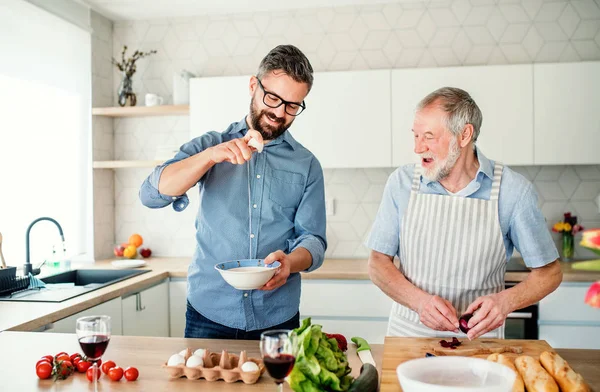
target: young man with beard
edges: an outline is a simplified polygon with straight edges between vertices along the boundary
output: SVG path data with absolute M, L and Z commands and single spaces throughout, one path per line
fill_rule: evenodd
M 232 123 L 223 133 L 209 132 L 184 144 L 174 158 L 157 167 L 143 183 L 140 192 L 141 203 L 150 208 L 162 208 L 172 203 L 176 211 L 182 211 L 188 204 L 186 193 L 193 185 L 199 184 L 200 203 L 196 221 L 196 250 L 188 270 L 188 288 L 185 338 L 258 339 L 266 329 L 290 329 L 299 327 L 300 271 L 313 271 L 322 265 L 326 248 L 326 227 L 323 171 L 316 157 L 294 139 L 288 129 L 305 108 L 304 100 L 313 85 L 313 71 L 309 61 L 299 49 L 289 44 L 272 49 L 261 62 L 256 76 L 252 76 L 249 83 L 250 113 L 240 121 Z M 273 277 L 259 290 L 238 290 L 228 285 L 213 266 L 220 262 L 249 258 L 263 259 L 267 265 L 278 260 L 282 265 Z M 247 143 L 253 138 L 265 146 L 261 154 Z
M 562 278 L 557 252 L 540 209 L 533 185 L 523 177 L 500 163 L 489 160 L 475 144 L 480 132 L 482 117 L 481 111 L 468 93 L 457 88 L 446 87 L 431 93 L 418 104 L 413 126 L 415 152 L 421 156 L 420 164 L 400 167 L 389 177 L 377 217 L 366 245 L 372 250 L 369 259 L 369 273 L 372 281 L 394 301 L 388 327 L 388 335 L 432 337 L 458 337 L 459 315 L 475 313 L 468 323 L 468 339 L 474 339 L 482 335 L 502 338 L 504 321 L 509 313 L 537 302 L 557 288 Z M 524 281 L 509 289 L 503 289 L 506 264 L 514 249 L 518 249 L 531 272 Z M 394 255 L 400 258 L 399 270 L 393 263 Z

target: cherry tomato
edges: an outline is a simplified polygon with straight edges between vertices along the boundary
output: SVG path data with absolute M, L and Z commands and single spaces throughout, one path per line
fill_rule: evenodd
M 40 364 L 36 366 L 36 372 L 37 376 L 41 379 L 49 379 L 52 374 L 52 366 L 50 363 L 46 362 L 41 362 Z
M 61 362 L 60 363 L 60 367 L 58 371 L 57 371 L 59 379 L 60 378 L 65 379 L 74 372 L 74 368 L 72 364 L 69 360 L 65 360 Z
M 85 373 L 92 365 L 92 363 L 88 361 L 80 361 L 76 363 L 76 366 L 79 373 Z
M 108 374 L 109 369 L 115 367 L 116 365 L 117 364 L 113 361 L 109 360 L 109 361 L 104 362 L 101 367 L 102 370 L 104 374 Z
M 68 353 L 64 352 L 60 352 L 53 357 L 56 358 L 57 358 L 62 355 L 66 355 L 69 356 Z
M 81 354 L 77 353 L 75 353 L 70 355 L 70 361 L 73 362 L 74 362 L 75 357 L 76 358 L 81 358 Z
M 50 355 L 46 355 L 41 358 L 41 359 L 45 359 L 50 363 L 52 364 L 54 360 L 54 357 Z
M 96 378 L 98 379 L 100 378 L 102 373 L 101 372 L 99 368 L 89 367 L 86 372 L 87 379 L 91 382 L 95 381 L 94 380 L 94 370 L 96 370 Z
M 38 361 L 37 362 L 35 367 L 37 368 L 38 367 L 40 363 L 47 363 L 51 365 L 53 364 L 46 359 L 47 358 L 43 358 Z
M 109 369 L 108 374 L 109 378 L 114 381 L 118 381 L 123 377 L 124 373 L 123 369 L 120 367 L 116 366 Z
M 139 371 L 134 367 L 129 367 L 124 371 L 124 375 L 127 381 L 134 381 L 138 378 L 139 374 Z
M 73 365 L 77 365 L 77 363 L 79 363 L 81 361 L 81 357 L 75 357 L 72 361 Z
M 66 361 L 71 361 L 70 357 L 66 354 L 64 354 L 57 356 L 56 359 L 57 362 Z

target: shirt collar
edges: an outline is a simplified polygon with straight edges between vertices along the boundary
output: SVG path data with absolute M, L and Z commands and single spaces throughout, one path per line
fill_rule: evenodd
M 483 174 L 489 178 L 493 180 L 493 175 L 494 167 L 491 161 L 482 153 L 480 149 L 476 145 L 476 156 L 479 162 L 479 168 L 476 174 L 475 179 L 476 181 L 480 182 Z M 429 179 L 423 175 L 421 175 L 421 183 L 427 186 L 433 186 L 438 181 L 433 181 Z
M 284 133 L 275 139 L 269 142 L 266 146 L 276 145 L 281 143 L 284 141 L 291 146 L 293 150 L 296 150 L 298 143 L 292 136 L 287 129 Z M 240 121 L 231 129 L 229 133 L 232 134 L 240 132 L 244 135 L 248 132 L 248 125 L 246 121 L 246 117 L 245 117 Z

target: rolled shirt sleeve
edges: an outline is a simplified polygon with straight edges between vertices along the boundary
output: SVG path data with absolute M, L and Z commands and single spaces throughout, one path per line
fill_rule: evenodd
M 215 132 L 210 132 L 202 136 L 194 139 L 186 143 L 180 147 L 180 151 L 175 156 L 175 157 L 156 167 L 143 183 L 139 192 L 139 197 L 143 205 L 150 208 L 163 208 L 173 203 L 173 209 L 178 212 L 183 211 L 189 204 L 189 199 L 187 194 L 176 196 L 166 195 L 159 192 L 159 183 L 162 173 L 166 167 L 173 163 L 178 162 L 196 154 L 218 143 L 217 137 Z
M 554 261 L 559 258 L 558 252 L 547 226 L 546 221 L 538 205 L 538 196 L 533 186 L 530 182 L 522 195 L 519 201 L 510 221 L 508 235 L 515 247 L 520 253 L 526 265 L 531 268 L 537 268 L 542 267 Z
M 382 198 L 375 221 L 373 225 L 368 239 L 365 245 L 372 250 L 391 256 L 399 256 L 400 226 L 400 221 L 402 212 L 399 208 L 398 199 L 401 195 L 402 191 L 400 184 L 400 174 L 402 169 L 397 169 L 388 179 L 383 193 Z
M 294 222 L 295 228 L 296 238 L 288 241 L 288 248 L 290 253 L 299 247 L 303 247 L 309 251 L 312 257 L 312 264 L 306 271 L 308 272 L 316 270 L 323 264 L 325 251 L 327 246 L 326 237 L 326 225 L 325 196 L 323 172 L 320 164 L 317 159 L 313 158 L 309 172 L 305 191 L 296 213 Z

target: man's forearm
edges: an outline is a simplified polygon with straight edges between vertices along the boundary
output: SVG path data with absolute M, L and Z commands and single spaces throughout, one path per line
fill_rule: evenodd
M 306 270 L 311 267 L 312 263 L 312 255 L 307 249 L 302 247 L 299 247 L 287 255 L 290 262 L 290 273 L 301 272 Z
M 179 196 L 185 193 L 199 181 L 214 164 L 211 159 L 211 155 L 210 148 L 187 158 L 169 165 L 163 170 L 159 181 L 158 188 L 160 193 L 169 196 Z
M 508 313 L 518 310 L 536 303 L 556 289 L 560 284 L 562 280 L 562 272 L 557 259 L 556 261 L 543 267 L 532 269 L 525 280 L 511 288 L 503 291 L 499 294 L 504 300 L 508 307 Z
M 370 278 L 382 291 L 396 302 L 413 310 L 419 313 L 419 307 L 430 295 L 411 283 L 406 278 L 393 263 L 393 258 L 387 255 L 378 252 L 372 251 L 368 263 L 368 270 Z

